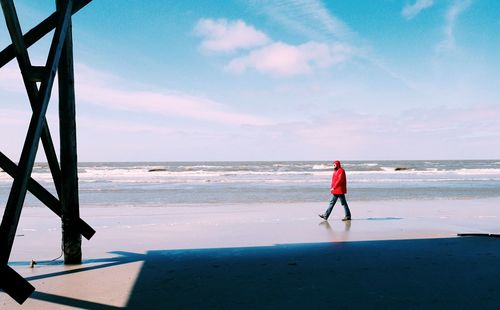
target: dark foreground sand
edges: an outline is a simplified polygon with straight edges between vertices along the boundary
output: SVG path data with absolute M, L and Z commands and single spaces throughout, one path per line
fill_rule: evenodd
M 51 214 L 29 209 L 25 214 L 10 264 L 38 289 L 21 308 L 5 294 L 0 292 L 0 308 L 17 309 L 65 308 L 108 309 L 275 309 L 279 308 L 304 309 L 498 309 L 500 305 L 500 239 L 484 237 L 456 237 L 456 233 L 500 231 L 499 200 L 485 200 L 480 202 L 464 201 L 392 202 L 375 208 L 371 203 L 357 203 L 352 223 L 344 223 L 339 220 L 342 215 L 339 208 L 328 223 L 320 221 L 316 214 L 323 210 L 323 205 L 269 206 L 265 207 L 231 206 L 197 209 L 182 207 L 150 210 L 131 208 L 120 214 L 99 208 L 84 210 L 87 214 L 85 219 L 99 231 L 94 240 L 84 243 L 85 261 L 81 266 L 64 266 L 59 262 L 41 262 L 32 269 L 27 266 L 34 253 L 48 257 L 52 243 L 57 248 L 60 231 L 54 229 Z

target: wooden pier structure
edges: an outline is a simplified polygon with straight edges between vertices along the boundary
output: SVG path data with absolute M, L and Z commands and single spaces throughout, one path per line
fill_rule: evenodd
M 26 195 L 28 190 L 58 216 L 62 222 L 62 243 L 65 264 L 81 264 L 81 236 L 90 239 L 96 231 L 80 218 L 78 191 L 74 76 L 73 65 L 72 16 L 93 0 L 56 0 L 56 11 L 23 35 L 13 0 L 0 0 L 7 27 L 12 43 L 0 52 L 0 70 L 13 59 L 17 60 L 31 108 L 33 112 L 30 120 L 21 154 L 17 164 L 0 152 L 0 168 L 13 177 L 13 181 L 0 227 L 0 288 L 21 304 L 31 295 L 35 288 L 8 265 L 9 259 Z M 59 100 L 60 165 L 59 163 L 45 116 L 50 99 L 57 72 Z M 31 176 L 40 140 L 50 169 L 58 197 L 56 197 L 34 180 Z M 45 66 L 33 66 L 27 49 L 53 30 L 53 35 Z

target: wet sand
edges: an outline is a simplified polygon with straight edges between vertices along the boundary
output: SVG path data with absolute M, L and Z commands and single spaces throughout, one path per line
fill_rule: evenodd
M 108 309 L 126 308 L 219 309 L 323 308 L 348 309 L 357 308 L 496 309 L 500 303 L 500 239 L 479 237 L 456 237 L 457 233 L 500 233 L 500 199 L 453 200 L 352 202 L 353 221 L 342 223 L 342 207 L 337 205 L 328 223 L 323 221 L 316 214 L 323 212 L 326 204 L 183 206 L 159 208 L 81 208 L 82 218 L 98 231 L 92 240 L 83 242 L 84 264 L 77 266 L 63 266 L 60 260 L 48 261 L 60 255 L 60 223 L 50 211 L 40 208 L 24 208 L 9 265 L 36 287 L 35 293 L 20 307 L 4 293 L 0 291 L 0 307 L 11 309 L 69 308 Z M 38 262 L 33 269 L 28 266 L 32 258 Z

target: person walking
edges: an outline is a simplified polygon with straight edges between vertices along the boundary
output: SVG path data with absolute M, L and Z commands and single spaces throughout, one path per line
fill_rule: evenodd
M 351 214 L 345 196 L 347 192 L 347 183 L 345 171 L 341 166 L 340 161 L 336 160 L 333 164 L 334 171 L 333 173 L 330 191 L 332 195 L 328 208 L 324 214 L 319 214 L 319 217 L 327 221 L 331 213 L 335 204 L 339 198 L 344 208 L 345 216 L 341 221 L 351 221 Z

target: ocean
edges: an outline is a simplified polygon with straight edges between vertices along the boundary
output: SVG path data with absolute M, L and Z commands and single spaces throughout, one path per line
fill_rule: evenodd
M 329 190 L 332 172 L 332 163 L 327 161 L 270 161 L 266 162 L 161 162 L 79 163 L 79 191 L 81 207 L 150 206 L 157 207 L 187 205 L 222 204 L 287 203 L 329 202 L 330 197 Z M 451 160 L 383 161 L 342 161 L 348 180 L 348 201 L 415 199 L 474 199 L 500 197 L 500 160 Z M 53 193 L 55 193 L 47 163 L 37 163 L 34 168 L 32 177 Z M 2 171 L 0 175 L 0 206 L 5 206 L 12 182 L 12 178 Z M 31 207 L 38 207 L 43 205 L 29 193 L 24 206 Z

